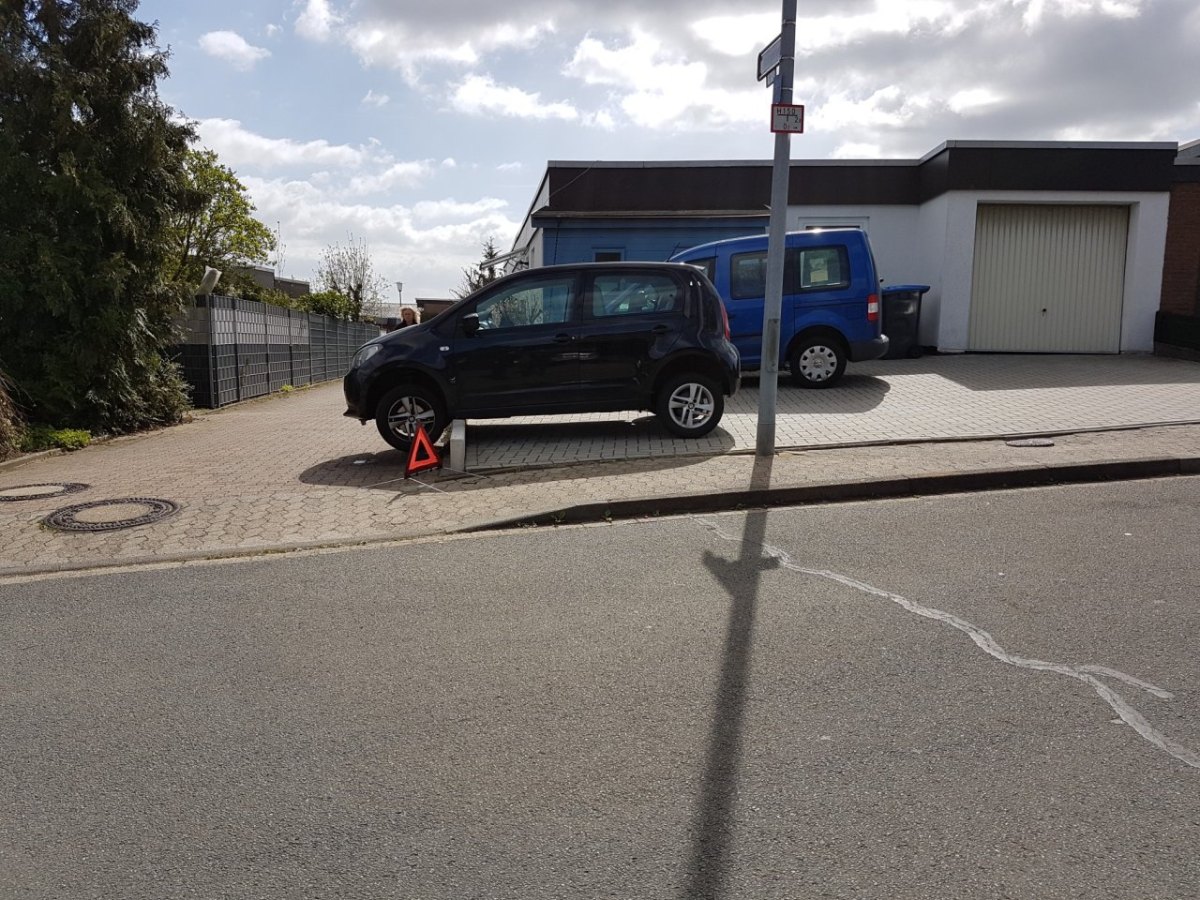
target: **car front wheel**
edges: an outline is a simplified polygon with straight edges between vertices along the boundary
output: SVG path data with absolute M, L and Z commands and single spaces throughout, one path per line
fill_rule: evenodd
M 376 425 L 381 436 L 393 447 L 405 452 L 409 451 L 419 425 L 423 426 L 431 442 L 436 441 L 446 426 L 447 418 L 440 396 L 434 391 L 420 384 L 411 383 L 401 385 L 387 392 L 376 406 Z
M 827 388 L 833 386 L 843 375 L 847 362 L 846 352 L 838 341 L 831 337 L 818 336 L 805 339 L 793 351 L 789 359 L 791 372 L 795 380 L 800 386 L 808 388 Z
M 723 415 L 724 397 L 717 385 L 709 378 L 695 374 L 685 374 L 671 378 L 664 382 L 657 395 L 655 413 L 668 431 L 679 437 L 692 438 L 703 436 L 714 429 Z

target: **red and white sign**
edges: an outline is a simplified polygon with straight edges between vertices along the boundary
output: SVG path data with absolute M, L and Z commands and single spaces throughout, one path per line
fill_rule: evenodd
M 772 104 L 772 118 L 771 131 L 777 133 L 783 132 L 792 133 L 804 133 L 804 105 Z

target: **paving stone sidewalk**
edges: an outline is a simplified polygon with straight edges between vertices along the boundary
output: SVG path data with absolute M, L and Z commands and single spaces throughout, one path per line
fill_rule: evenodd
M 672 444 L 625 460 L 590 462 L 598 442 L 619 443 L 610 432 L 642 427 L 637 416 L 614 423 L 580 423 L 591 435 L 577 438 L 574 458 L 541 468 L 536 436 L 515 430 L 525 455 L 504 451 L 521 467 L 462 476 L 429 473 L 418 483 L 403 480 L 403 458 L 382 443 L 373 428 L 341 417 L 340 386 L 333 384 L 196 416 L 193 422 L 162 431 L 102 443 L 75 453 L 43 457 L 0 468 L 0 491 L 35 483 L 83 482 L 89 489 L 65 497 L 0 502 L 0 574 L 274 548 L 417 537 L 521 518 L 554 518 L 563 511 L 589 504 L 600 519 L 605 506 L 637 498 L 709 497 L 751 490 L 858 484 L 866 481 L 1141 459 L 1200 459 L 1200 424 L 1074 434 L 1057 438 L 1053 447 L 1011 447 L 1002 440 L 982 439 L 822 448 L 820 439 L 803 449 L 780 452 L 766 464 L 745 450 L 740 438 L 702 455 L 685 455 Z M 854 430 L 830 431 L 848 443 L 921 438 L 905 428 L 919 406 L 928 423 L 963 422 L 964 434 L 942 434 L 928 424 L 926 437 L 970 437 L 976 427 L 1003 434 L 1173 421 L 1200 420 L 1200 364 L 1145 358 L 1109 358 L 1107 369 L 1087 360 L 1083 366 L 1043 366 L 1022 386 L 1019 360 L 989 376 L 956 360 L 953 379 L 934 361 L 912 361 L 927 371 L 877 375 L 884 398 L 871 411 L 824 413 L 859 416 Z M 70 503 L 153 496 L 181 503 L 180 512 L 153 525 L 106 533 L 62 533 L 39 524 L 48 513 Z M 990 421 L 977 407 L 947 406 L 946 394 L 968 384 L 976 405 L 994 404 Z M 914 375 L 926 381 L 924 401 L 899 382 Z M 1079 426 L 1070 411 L 1086 401 L 1089 426 Z M 819 417 L 822 413 L 783 413 L 779 431 L 797 427 L 785 416 Z M 1012 404 L 1036 406 L 1039 393 L 1044 407 L 1023 418 Z M 558 430 L 544 420 L 530 430 L 542 434 Z M 888 409 L 892 396 L 909 398 L 895 410 Z M 815 394 L 837 404 L 836 390 Z

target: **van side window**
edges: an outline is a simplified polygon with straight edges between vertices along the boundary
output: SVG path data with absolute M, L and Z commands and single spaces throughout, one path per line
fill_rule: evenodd
M 846 248 L 841 246 L 801 249 L 798 268 L 799 280 L 799 290 L 825 290 L 846 288 L 850 286 L 850 270 Z
M 843 245 L 815 248 L 789 248 L 785 249 L 784 293 L 791 294 L 809 290 L 828 290 L 843 289 L 850 286 L 850 268 L 847 250 Z M 765 297 L 767 252 L 759 251 L 732 255 L 730 262 L 730 295 L 733 300 Z
M 732 299 L 758 298 L 765 296 L 766 251 L 733 254 L 730 259 L 730 295 Z

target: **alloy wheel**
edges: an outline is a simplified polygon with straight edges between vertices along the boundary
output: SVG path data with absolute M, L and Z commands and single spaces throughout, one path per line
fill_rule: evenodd
M 398 398 L 389 408 L 387 418 L 389 428 L 396 434 L 406 439 L 412 439 L 416 434 L 418 424 L 423 425 L 428 433 L 431 430 L 436 419 L 436 411 L 423 397 L 406 395 Z
M 688 382 L 678 386 L 669 397 L 668 408 L 671 419 L 681 428 L 691 430 L 701 427 L 712 417 L 715 406 L 713 395 L 705 385 L 694 382 Z

